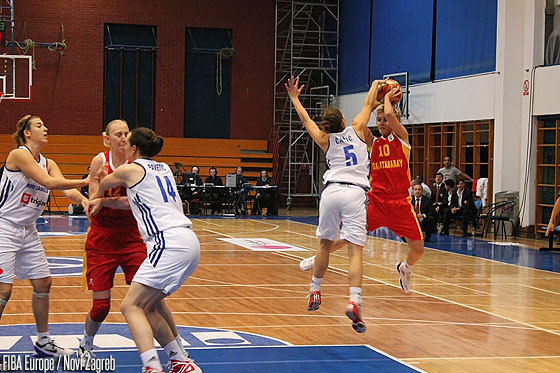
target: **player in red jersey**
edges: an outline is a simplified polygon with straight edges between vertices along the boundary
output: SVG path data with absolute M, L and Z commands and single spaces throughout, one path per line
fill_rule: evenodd
M 395 101 L 395 97 L 401 94 L 400 88 L 394 88 L 384 96 L 384 104 L 377 107 L 377 127 L 381 134 L 380 138 L 374 138 L 371 150 L 371 162 L 370 181 L 371 189 L 368 194 L 369 200 L 367 216 L 368 231 L 372 231 L 380 227 L 387 227 L 399 236 L 404 236 L 407 240 L 410 249 L 406 260 L 398 263 L 396 267 L 400 277 L 400 285 L 405 293 L 410 293 L 410 279 L 413 266 L 423 254 L 424 248 L 423 236 L 415 213 L 411 204 L 411 198 L 408 192 L 410 185 L 410 174 L 409 163 L 411 147 L 408 138 L 408 133 L 400 120 L 400 112 L 397 107 L 393 107 L 391 103 Z
M 147 250 L 139 231 L 136 221 L 130 209 L 125 187 L 121 186 L 106 191 L 102 199 L 91 200 L 88 215 L 91 221 L 85 244 L 84 267 L 84 280 L 88 290 L 92 290 L 93 305 L 86 318 L 84 335 L 80 342 L 78 354 L 84 361 L 92 357 L 93 341 L 94 337 L 110 310 L 111 291 L 116 270 L 119 265 L 124 272 L 126 284 L 130 284 L 139 267 L 147 256 Z M 104 145 L 109 147 L 109 151 L 100 153 L 93 158 L 90 168 L 90 174 L 94 180 L 89 185 L 89 196 L 95 196 L 99 188 L 99 181 L 94 178 L 101 168 L 106 167 L 109 174 L 122 165 L 127 163 L 125 152 L 125 140 L 129 130 L 127 123 L 122 120 L 113 120 L 106 127 L 103 137 Z M 174 342 L 178 345 L 170 347 L 184 349 L 171 313 L 167 306 L 162 301 L 162 309 L 158 310 L 171 328 L 176 338 Z

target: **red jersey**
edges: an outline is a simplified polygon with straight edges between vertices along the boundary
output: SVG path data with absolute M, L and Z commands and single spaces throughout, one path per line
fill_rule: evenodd
M 133 215 L 131 210 L 111 209 L 113 208 L 103 207 L 96 216 L 92 216 L 91 223 L 92 227 L 96 226 L 111 229 L 123 229 L 132 234 L 138 232 L 137 223 Z M 104 197 L 108 197 L 127 196 L 126 187 L 120 186 L 108 190 L 104 193 Z M 110 157 L 110 151 L 105 151 L 107 152 L 101 153 L 104 157 L 104 161 L 108 166 L 108 174 L 110 174 L 114 171 Z M 130 232 L 131 228 L 135 231 Z
M 369 193 L 380 195 L 390 195 L 396 198 L 405 197 L 409 196 L 410 178 L 409 160 L 411 147 L 398 138 L 393 132 L 387 138 L 381 137 L 375 139 L 371 151 L 371 160 L 370 181 L 371 189 Z

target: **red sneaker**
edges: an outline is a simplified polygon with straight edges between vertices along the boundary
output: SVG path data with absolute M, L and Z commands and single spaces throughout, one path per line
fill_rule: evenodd
M 155 368 L 151 367 L 144 366 L 142 369 L 142 373 L 166 373 L 162 370 L 159 370 Z
M 197 366 L 194 362 L 194 360 L 190 360 L 184 361 L 174 360 L 170 360 L 169 373 L 202 373 L 202 372 L 201 368 Z
M 321 295 L 320 291 L 313 291 L 308 294 L 308 299 L 307 310 L 309 311 L 313 311 L 319 309 L 321 302 Z
M 365 333 L 366 329 L 365 323 L 361 320 L 360 313 L 360 308 L 352 301 L 350 301 L 347 307 L 345 312 L 347 317 L 352 320 L 352 326 L 356 332 L 361 333 Z

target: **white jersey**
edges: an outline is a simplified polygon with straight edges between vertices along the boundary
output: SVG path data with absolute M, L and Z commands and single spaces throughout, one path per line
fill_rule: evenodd
M 153 248 L 165 248 L 165 238 L 163 232 L 171 228 L 180 227 L 191 227 L 192 223 L 183 213 L 182 201 L 177 189 L 174 177 L 172 172 L 167 164 L 148 159 L 138 159 L 133 162 L 143 167 L 145 171 L 145 175 L 138 183 L 127 189 L 127 195 L 132 212 L 137 222 L 141 235 L 149 250 Z
M 5 167 L 0 182 L 0 218 L 1 218 L 13 224 L 25 226 L 32 225 L 43 212 L 48 200 L 49 194 L 49 190 L 24 174 L 21 170 L 11 170 Z M 40 168 L 47 172 L 47 159 L 41 154 L 38 163 Z M 26 146 L 20 146 L 19 149 L 26 149 L 31 152 Z
M 329 169 L 323 174 L 323 182 L 325 185 L 330 182 L 338 182 L 358 185 L 369 189 L 370 156 L 365 142 L 360 138 L 352 127 L 346 127 L 342 132 L 329 134 L 329 145 L 325 155 Z

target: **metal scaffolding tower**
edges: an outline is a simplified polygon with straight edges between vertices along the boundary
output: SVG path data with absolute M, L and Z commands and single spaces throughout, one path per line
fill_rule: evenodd
M 279 147 L 279 167 L 277 176 L 279 183 L 280 194 L 286 196 L 288 209 L 292 204 L 292 198 L 297 197 L 319 197 L 320 173 L 319 163 L 321 152 L 307 133 L 288 97 L 284 84 L 290 76 L 300 76 L 300 84 L 306 85 L 299 99 L 314 121 L 320 121 L 321 114 L 338 92 L 339 0 L 309 0 L 305 1 L 285 0 L 276 0 L 275 52 L 274 132 L 273 140 L 278 141 Z

